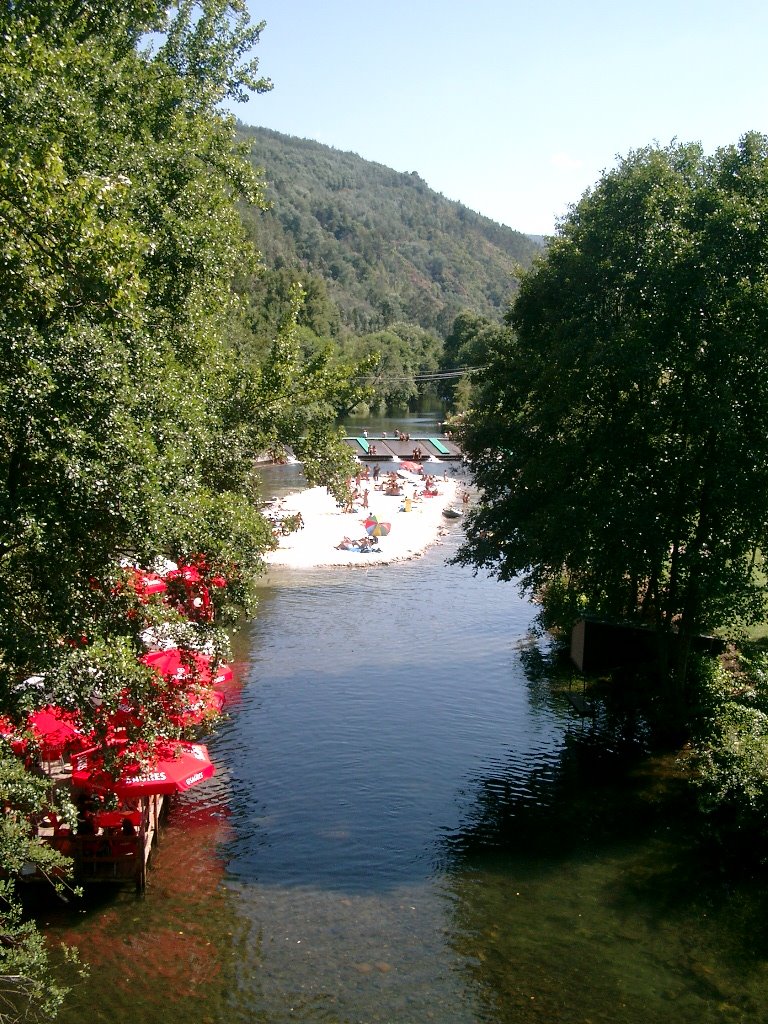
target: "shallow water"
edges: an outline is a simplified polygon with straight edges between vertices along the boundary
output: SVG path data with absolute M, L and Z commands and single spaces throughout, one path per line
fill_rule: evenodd
M 642 762 L 642 729 L 628 716 L 585 723 L 549 681 L 557 670 L 528 634 L 534 611 L 511 587 L 445 564 L 460 535 L 454 526 L 443 544 L 414 562 L 355 570 L 273 571 L 263 589 L 260 614 L 237 639 L 238 678 L 230 693 L 229 718 L 209 742 L 218 775 L 174 806 L 153 864 L 146 899 L 101 894 L 86 909 L 49 914 L 49 935 L 77 943 L 93 968 L 90 980 L 78 985 L 61 1019 L 67 1024 L 85 1022 L 329 1022 L 548 1022 L 552 1024 L 758 1021 L 768 1018 L 768 946 L 763 885 L 722 877 L 702 862 L 685 830 L 684 800 L 671 808 L 665 800 L 674 766 L 667 761 Z

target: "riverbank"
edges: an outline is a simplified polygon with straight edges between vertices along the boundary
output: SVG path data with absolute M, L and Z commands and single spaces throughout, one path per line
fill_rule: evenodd
M 278 547 L 264 556 L 267 565 L 301 568 L 387 564 L 417 557 L 440 538 L 450 526 L 443 514 L 444 507 L 461 503 L 462 480 L 450 477 L 437 482 L 438 495 L 409 500 L 414 490 L 414 482 L 404 483 L 404 496 L 390 496 L 375 488 L 371 481 L 362 480 L 360 490 L 368 490 L 368 509 L 360 502 L 354 503 L 352 512 L 339 509 L 335 498 L 322 487 L 309 488 L 287 496 L 266 511 L 283 519 L 300 513 L 303 527 L 284 536 L 278 535 Z M 372 551 L 341 550 L 337 547 L 346 539 L 354 541 L 367 537 L 364 521 L 372 514 L 391 526 L 390 534 L 375 540 L 376 546 Z

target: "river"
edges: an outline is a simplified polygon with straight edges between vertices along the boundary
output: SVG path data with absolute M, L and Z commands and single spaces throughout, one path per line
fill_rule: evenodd
M 259 615 L 235 637 L 236 671 L 225 722 L 208 740 L 218 775 L 174 804 L 150 872 L 147 895 L 96 893 L 86 905 L 52 911 L 45 920 L 49 937 L 75 943 L 92 966 L 89 979 L 77 983 L 60 1019 L 66 1024 L 181 1024 L 192 1020 L 214 1024 L 341 1024 L 546 1022 L 550 1024 L 698 1024 L 768 1020 L 768 956 L 763 885 L 755 880 L 726 878 L 702 862 L 679 807 L 668 803 L 676 768 L 670 759 L 645 760 L 642 729 L 630 712 L 595 722 L 575 716 L 548 645 L 530 634 L 535 610 L 512 586 L 446 563 L 461 537 L 454 525 L 441 543 L 415 562 L 354 570 L 272 571 L 263 585 Z M 279 493 L 298 482 L 294 467 L 272 471 L 266 490 Z

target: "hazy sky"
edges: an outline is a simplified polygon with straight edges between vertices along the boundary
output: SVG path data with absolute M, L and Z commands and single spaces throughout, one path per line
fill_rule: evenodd
M 650 143 L 701 141 L 707 152 L 736 141 L 748 130 L 768 131 L 768 4 L 763 0 L 527 0 L 390 0 L 378 3 L 363 0 L 248 0 L 253 20 L 268 22 L 257 50 L 261 73 L 273 80 L 275 90 L 232 108 L 242 121 L 321 142 L 402 171 L 417 171 L 431 188 L 517 230 L 551 234 L 556 220 L 622 155 Z

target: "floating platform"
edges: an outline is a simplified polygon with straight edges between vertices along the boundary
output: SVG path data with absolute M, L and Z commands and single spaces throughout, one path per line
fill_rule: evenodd
M 411 436 L 406 440 L 382 435 L 370 436 L 345 436 L 344 441 L 352 450 L 357 457 L 363 461 L 379 462 L 386 461 L 460 461 L 464 458 L 461 449 L 450 439 L 433 435 Z M 421 455 L 414 455 L 415 449 L 420 449 Z

